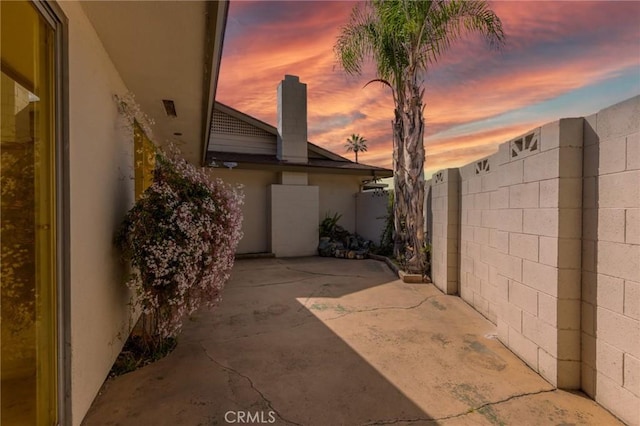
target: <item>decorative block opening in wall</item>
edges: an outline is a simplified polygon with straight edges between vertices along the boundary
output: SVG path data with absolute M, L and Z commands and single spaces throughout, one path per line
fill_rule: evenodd
M 519 138 L 515 139 L 510 143 L 511 153 L 511 158 L 521 158 L 539 150 L 539 138 L 540 134 L 539 129 L 537 129 Z
M 436 184 L 444 182 L 444 176 L 442 170 L 434 175 L 434 184 Z
M 478 175 L 482 173 L 486 173 L 490 172 L 490 164 L 488 159 L 484 159 L 484 160 L 479 161 L 476 163 L 475 170 L 475 174 Z

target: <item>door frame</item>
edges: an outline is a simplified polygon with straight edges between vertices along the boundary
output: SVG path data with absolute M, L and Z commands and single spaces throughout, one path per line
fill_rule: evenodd
M 56 239 L 55 243 L 56 291 L 56 316 L 57 394 L 57 425 L 71 425 L 71 357 L 70 296 L 70 256 L 69 233 L 70 227 L 69 134 L 68 57 L 68 19 L 56 1 L 30 0 L 40 14 L 52 27 L 55 35 L 54 72 L 55 114 L 54 118 L 55 128 L 55 191 Z

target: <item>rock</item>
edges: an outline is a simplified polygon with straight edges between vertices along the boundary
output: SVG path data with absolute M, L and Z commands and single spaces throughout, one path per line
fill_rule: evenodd
M 347 258 L 350 259 L 355 259 L 356 255 L 356 252 L 353 250 L 349 250 L 346 255 Z

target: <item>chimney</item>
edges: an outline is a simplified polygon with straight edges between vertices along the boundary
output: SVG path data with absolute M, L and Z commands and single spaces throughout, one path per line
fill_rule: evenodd
M 307 144 L 307 109 L 306 84 L 300 82 L 298 76 L 286 75 L 284 79 L 278 86 L 277 93 L 278 130 L 277 147 L 277 157 L 279 160 L 299 163 L 308 163 Z

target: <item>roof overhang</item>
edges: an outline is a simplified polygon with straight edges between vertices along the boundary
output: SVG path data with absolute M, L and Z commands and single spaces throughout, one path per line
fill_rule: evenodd
M 143 111 L 154 120 L 153 132 L 155 141 L 162 145 L 172 141 L 179 147 L 188 161 L 201 166 L 204 162 L 209 140 L 211 120 L 219 71 L 228 7 L 228 0 L 212 1 L 83 1 L 82 6 L 90 20 L 126 86 L 135 96 Z M 174 101 L 177 117 L 171 117 L 166 114 L 163 104 L 164 99 Z
M 345 161 L 309 159 L 309 163 L 295 163 L 279 160 L 275 156 L 269 155 L 234 153 L 209 151 L 207 161 L 207 167 L 226 168 L 252 170 L 285 171 L 315 173 L 321 173 L 355 175 L 363 177 L 385 178 L 394 176 L 392 170 Z

